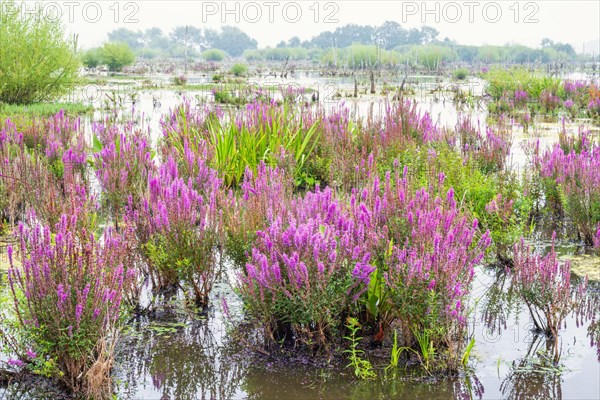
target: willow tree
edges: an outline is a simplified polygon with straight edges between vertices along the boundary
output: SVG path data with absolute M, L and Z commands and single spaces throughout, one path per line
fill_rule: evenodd
M 47 15 L 41 10 L 36 13 L 27 12 L 23 5 L 12 0 L 0 0 L 0 102 L 19 104 L 26 104 L 38 102 L 52 101 L 67 93 L 75 84 L 79 67 L 79 62 L 76 53 L 76 42 L 74 38 L 67 39 L 61 22 L 56 20 L 55 16 Z

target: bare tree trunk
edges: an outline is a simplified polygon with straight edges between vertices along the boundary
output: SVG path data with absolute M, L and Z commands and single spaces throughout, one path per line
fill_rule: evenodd
M 371 94 L 375 94 L 376 90 L 375 89 L 375 82 L 373 69 L 371 67 L 370 74 L 370 79 L 371 85 L 370 92 Z

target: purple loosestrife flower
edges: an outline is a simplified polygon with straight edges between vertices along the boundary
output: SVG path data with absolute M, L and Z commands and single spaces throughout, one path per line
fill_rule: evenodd
M 10 250 L 9 283 L 19 326 L 35 343 L 47 349 L 51 357 L 61 361 L 59 367 L 71 379 L 86 371 L 85 366 L 93 364 L 96 344 L 114 334 L 120 311 L 118 307 L 112 308 L 103 306 L 103 293 L 112 290 L 114 303 L 119 304 L 124 289 L 129 283 L 122 280 L 113 280 L 113 272 L 117 266 L 117 262 L 126 258 L 127 254 L 124 240 L 108 229 L 104 232 L 102 241 L 97 240 L 77 224 L 78 214 L 68 216 L 64 214 L 54 229 L 54 238 L 49 227 L 42 227 L 33 216 L 27 221 L 28 225 L 21 224 L 17 230 L 21 260 L 21 266 L 15 266 Z M 72 370 L 71 365 L 81 365 L 83 370 Z M 19 293 L 27 294 L 24 299 Z
M 143 196 L 139 209 L 132 205 L 132 199 L 126 209 L 125 220 L 133 225 L 154 286 L 160 289 L 184 283 L 191 287 L 198 305 L 206 305 L 216 272 L 213 263 L 214 255 L 213 248 L 216 243 L 221 226 L 220 213 L 217 209 L 216 191 L 220 189 L 220 181 L 212 171 L 206 171 L 203 166 L 196 172 L 201 174 L 199 180 L 190 176 L 186 179 L 180 177 L 179 168 L 170 155 L 166 162 L 159 167 L 157 171 L 148 177 L 148 192 Z
M 600 221 L 600 213 L 597 201 L 600 197 L 600 145 L 591 140 L 588 132 L 580 131 L 578 137 L 562 139 L 562 143 L 557 144 L 551 149 L 544 152 L 541 156 L 537 156 L 534 161 L 542 177 L 554 182 L 557 191 L 563 194 L 566 201 L 566 210 L 577 227 L 581 236 L 587 244 L 593 245 L 597 226 Z
M 356 214 L 335 198 L 329 189 L 322 191 L 318 188 L 313 192 L 308 192 L 304 197 L 293 199 L 287 211 L 278 207 L 269 226 L 259 232 L 252 251 L 252 256 L 246 266 L 246 272 L 239 275 L 242 297 L 251 315 L 259 321 L 288 321 L 302 340 L 310 340 L 317 346 L 326 346 L 329 337 L 343 322 L 338 318 L 367 288 L 374 268 L 371 262 L 369 235 L 373 227 L 368 211 L 358 205 Z M 314 324 L 320 334 L 315 337 L 301 328 L 304 323 Z M 289 313 L 277 310 L 296 310 Z M 268 324 L 267 328 L 274 329 L 274 325 Z
M 566 99 L 563 104 L 565 108 L 570 109 L 575 105 L 574 101 L 570 99 Z
M 571 267 L 568 261 L 562 263 L 558 260 L 554 245 L 556 235 L 553 234 L 552 246 L 550 251 L 545 257 L 532 252 L 530 247 L 525 245 L 523 238 L 514 246 L 514 268 L 510 271 L 512 287 L 529 309 L 531 316 L 536 327 L 548 334 L 556 337 L 563 321 L 570 312 L 579 311 L 584 299 L 587 283 L 586 279 L 573 288 L 571 282 Z
M 20 368 L 24 367 L 25 363 L 22 361 L 18 359 L 12 359 L 12 358 L 7 361 L 7 363 L 8 365 L 13 366 Z
M 386 269 L 383 275 L 387 290 L 388 301 L 393 305 L 386 318 L 397 318 L 403 323 L 418 329 L 444 329 L 454 332 L 464 330 L 465 316 L 465 306 L 474 274 L 474 268 L 482 259 L 491 240 L 488 232 L 480 234 L 477 220 L 472 221 L 459 208 L 452 188 L 442 197 L 435 197 L 434 188 L 413 190 L 405 172 L 392 179 L 388 176 L 384 182 L 368 186 L 368 193 L 363 196 L 366 205 L 370 210 L 370 218 L 377 224 L 372 228 L 384 236 L 373 241 L 372 249 L 377 253 L 377 258 L 385 260 Z M 444 175 L 440 174 L 436 183 L 441 188 L 444 182 Z M 409 337 L 413 334 L 411 330 L 403 333 Z M 435 341 L 443 341 L 443 337 L 436 337 Z

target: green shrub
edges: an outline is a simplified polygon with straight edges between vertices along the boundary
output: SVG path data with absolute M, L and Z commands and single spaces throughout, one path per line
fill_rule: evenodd
M 135 61 L 135 54 L 126 43 L 114 42 L 106 42 L 101 50 L 102 63 L 107 65 L 110 71 L 121 71 L 125 66 L 130 65 Z
M 248 69 L 247 70 L 247 66 L 245 64 L 237 63 L 233 65 L 230 72 L 235 76 L 241 76 L 246 74 Z
M 11 0 L 0 2 L 0 70 L 0 102 L 22 104 L 55 100 L 66 93 L 74 86 L 79 66 L 79 61 L 75 52 L 75 45 L 73 41 L 65 39 L 64 30 L 60 24 L 38 15 L 33 14 L 23 15 L 19 12 L 9 11 L 18 9 L 18 5 Z
M 465 80 L 469 74 L 469 70 L 465 68 L 460 68 L 452 72 L 452 78 L 455 80 Z
M 94 48 L 88 50 L 82 54 L 81 59 L 82 63 L 88 68 L 95 68 L 102 64 L 103 60 L 102 55 L 102 48 Z
M 225 51 L 218 49 L 211 49 L 204 51 L 201 55 L 202 58 L 208 61 L 220 61 L 224 60 L 227 56 L 227 54 Z

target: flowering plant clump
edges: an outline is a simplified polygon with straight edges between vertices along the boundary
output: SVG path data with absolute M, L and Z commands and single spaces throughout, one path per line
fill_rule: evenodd
M 134 226 L 141 249 L 148 266 L 148 273 L 155 288 L 162 289 L 188 286 L 192 292 L 191 296 L 199 306 L 206 306 L 216 275 L 214 247 L 217 243 L 220 226 L 220 214 L 217 209 L 216 198 L 212 190 L 219 187 L 220 182 L 213 173 L 208 181 L 203 181 L 208 196 L 204 197 L 194 186 L 200 181 L 190 178 L 186 181 L 178 175 L 177 163 L 170 157 L 149 179 L 148 192 L 141 200 L 140 206 L 135 208 L 131 197 L 127 208 L 126 221 Z
M 142 194 L 145 190 L 149 176 L 155 168 L 148 138 L 141 131 L 133 131 L 133 127 L 126 127 L 125 132 L 120 132 L 118 126 L 106 124 L 96 124 L 94 128 L 96 133 L 95 146 L 96 153 L 94 154 L 95 174 L 102 190 L 101 201 L 106 206 L 114 221 L 115 227 L 118 228 L 119 220 L 122 216 L 129 197 L 133 197 L 133 204 L 137 205 Z
M 35 210 L 38 218 L 53 227 L 57 223 L 62 213 L 71 213 L 85 200 L 81 193 L 86 193 L 88 185 L 86 175 L 86 146 L 81 136 L 74 140 L 72 131 L 62 125 L 44 122 L 48 130 L 42 140 L 35 140 L 35 148 L 29 148 L 26 141 L 27 128 L 18 128 L 8 119 L 0 132 L 0 191 L 2 198 L 0 205 L 1 215 L 13 225 L 24 219 L 30 210 Z M 65 131 L 70 132 L 64 137 L 60 137 Z M 60 115 L 49 121 L 55 121 Z
M 77 231 L 77 215 L 69 216 L 63 215 L 53 234 L 48 226 L 43 227 L 35 223 L 35 217 L 30 218 L 34 225 L 30 227 L 20 224 L 18 230 L 20 266 L 15 263 L 15 250 L 9 246 L 9 283 L 19 327 L 39 355 L 54 361 L 60 370 L 63 380 L 72 390 L 89 396 L 99 392 L 110 392 L 110 367 L 112 363 L 112 349 L 119 325 L 121 300 L 132 274 L 127 272 L 123 262 L 127 257 L 123 239 L 109 230 L 104 233 L 101 240 L 85 230 Z
M 572 312 L 580 310 L 584 300 L 587 284 L 587 279 L 576 285 L 571 286 L 571 267 L 568 261 L 562 263 L 558 261 L 554 246 L 555 235 L 554 233 L 551 250 L 545 257 L 532 252 L 530 247 L 526 245 L 523 239 L 514 246 L 514 269 L 508 272 L 511 274 L 512 289 L 516 292 L 526 305 L 530 313 L 536 329 L 552 337 L 557 337 L 561 325 L 566 316 Z
M 597 253 L 600 254 L 600 224 L 599 222 L 596 234 L 594 240 L 594 246 L 596 250 Z
M 240 292 L 250 315 L 264 326 L 266 344 L 273 344 L 280 340 L 302 343 L 313 349 L 325 349 L 332 341 L 343 336 L 340 332 L 344 319 L 361 294 L 366 291 L 373 271 L 368 235 L 374 227 L 366 209 L 356 218 L 352 218 L 341 202 L 335 199 L 332 191 L 328 189 L 322 191 L 317 188 L 315 192 L 308 192 L 305 197 L 296 199 L 290 205 L 289 210 L 272 215 L 269 226 L 259 232 L 244 274 L 240 274 Z
M 460 149 L 465 159 L 473 159 L 480 170 L 485 173 L 489 173 L 501 171 L 505 168 L 512 145 L 512 135 L 511 130 L 501 126 L 495 131 L 488 126 L 484 135 L 479 126 L 475 127 L 468 117 L 463 117 L 459 119 L 456 128 L 456 133 L 460 142 Z
M 560 105 L 560 100 L 552 90 L 545 89 L 540 93 L 539 100 L 540 104 L 542 108 L 545 112 L 550 113 Z
M 377 222 L 377 229 L 383 233 L 385 239 L 379 241 L 378 259 L 383 260 L 382 269 L 386 290 L 381 306 L 388 304 L 387 310 L 400 325 L 406 345 L 414 346 L 419 333 L 427 334 L 434 346 L 457 351 L 464 331 L 466 318 L 466 305 L 474 273 L 474 267 L 481 261 L 490 242 L 489 231 L 479 237 L 478 220 L 471 221 L 458 206 L 451 188 L 443 198 L 432 195 L 434 188 L 412 191 L 406 168 L 403 176 L 392 180 L 388 172 L 382 186 L 376 179 L 373 187 L 362 192 L 361 198 L 372 210 L 371 218 Z M 443 188 L 444 175 L 440 174 L 437 184 Z M 456 353 L 451 355 L 448 365 L 460 356 Z
M 279 215 L 285 210 L 291 201 L 293 184 L 279 167 L 271 168 L 261 161 L 255 174 L 248 168 L 244 176 L 244 180 L 241 186 L 242 192 L 241 197 L 230 191 L 228 202 L 225 212 L 226 248 L 226 252 L 238 266 L 244 268 L 251 254 L 252 247 L 256 236 L 256 232 L 264 229 L 272 219 L 274 215 Z
M 597 225 L 600 221 L 600 145 L 594 143 L 586 132 L 580 132 L 578 139 L 564 139 L 536 160 L 541 176 L 547 179 L 547 198 L 559 197 L 557 201 L 564 212 L 569 216 L 576 227 L 581 238 L 589 245 L 593 244 Z
M 514 99 L 515 105 L 524 105 L 527 101 L 528 97 L 527 92 L 521 89 L 516 89 L 514 95 Z

